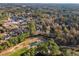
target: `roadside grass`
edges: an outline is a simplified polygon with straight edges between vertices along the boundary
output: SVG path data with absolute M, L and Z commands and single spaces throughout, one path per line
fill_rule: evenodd
M 11 54 L 8 55 L 10 56 L 19 56 L 23 53 L 27 51 L 27 49 L 25 48 L 21 48 L 23 49 L 16 50 L 16 51 L 11 53 Z

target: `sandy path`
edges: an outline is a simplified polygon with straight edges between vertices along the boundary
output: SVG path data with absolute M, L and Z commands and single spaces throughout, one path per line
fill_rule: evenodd
M 17 45 L 13 47 L 11 47 L 5 50 L 0 53 L 0 56 L 6 56 L 13 52 L 14 52 L 19 49 L 26 47 L 29 47 L 29 44 L 33 42 L 40 41 L 39 38 L 29 38 L 27 39 L 23 42 L 22 42 Z

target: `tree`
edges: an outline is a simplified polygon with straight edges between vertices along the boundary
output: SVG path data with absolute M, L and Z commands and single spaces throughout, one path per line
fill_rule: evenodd
M 35 33 L 36 29 L 35 20 L 34 22 L 33 20 L 28 23 L 28 24 L 30 32 L 30 35 L 33 35 Z
M 36 48 L 31 48 L 29 49 L 25 49 L 27 50 L 19 55 L 23 56 L 34 56 L 36 52 Z
M 43 43 L 37 46 L 37 51 L 42 54 L 47 55 L 48 53 L 48 43 L 46 42 Z
M 65 56 L 70 56 L 74 54 L 72 52 L 71 49 L 68 49 L 64 48 L 63 50 L 62 48 L 62 54 Z
M 3 50 L 4 48 L 4 46 L 0 46 L 0 50 Z
M 51 50 L 50 55 L 59 55 L 60 53 L 59 46 L 53 41 L 55 40 L 50 40 L 49 38 L 48 44 L 50 52 Z
M 47 42 L 43 42 L 43 43 L 37 46 L 37 51 L 45 55 L 59 55 L 60 53 L 59 47 L 53 40 L 49 39 L 48 40 Z

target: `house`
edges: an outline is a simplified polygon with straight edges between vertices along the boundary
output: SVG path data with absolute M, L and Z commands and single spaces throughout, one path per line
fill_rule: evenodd
M 7 40 L 11 38 L 11 36 L 10 35 L 6 33 L 3 38 L 5 40 Z

